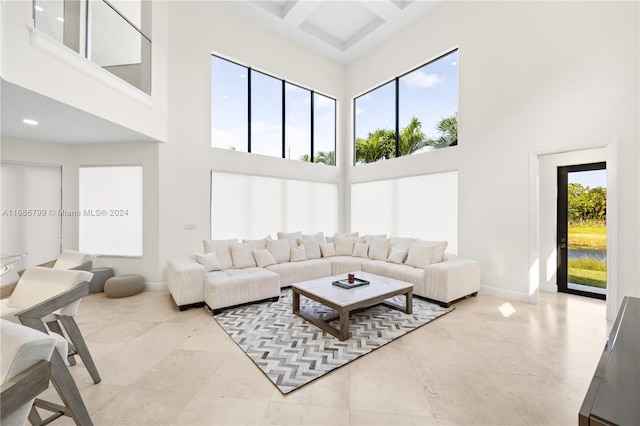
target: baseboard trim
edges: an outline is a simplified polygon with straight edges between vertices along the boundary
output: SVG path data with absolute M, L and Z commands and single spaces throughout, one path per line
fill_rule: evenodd
M 143 291 L 168 291 L 168 287 L 167 282 L 145 282 L 144 288 Z
M 500 288 L 483 285 L 481 285 L 479 293 L 514 300 L 530 303 L 530 298 L 528 294 L 513 291 Z

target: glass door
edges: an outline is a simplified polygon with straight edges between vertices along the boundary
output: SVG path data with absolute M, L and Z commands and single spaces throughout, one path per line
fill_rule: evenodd
M 606 192 L 606 162 L 558 167 L 558 212 L 557 217 L 558 291 L 603 299 L 606 298 L 607 275 Z

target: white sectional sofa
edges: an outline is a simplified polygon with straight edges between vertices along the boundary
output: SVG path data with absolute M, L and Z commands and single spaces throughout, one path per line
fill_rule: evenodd
M 414 285 L 414 295 L 447 306 L 463 298 L 476 295 L 480 287 L 480 263 L 474 260 L 460 258 L 453 254 L 445 253 L 447 242 L 381 235 L 336 234 L 332 237 L 326 237 L 321 233 L 305 235 L 300 232 L 290 233 L 279 232 L 277 240 L 269 237 L 259 240 L 204 240 L 204 253 L 197 253 L 189 257 L 174 258 L 168 262 L 167 275 L 168 287 L 175 302 L 181 310 L 207 305 L 215 311 L 227 307 L 270 299 L 277 300 L 281 289 L 298 282 L 352 272 L 363 271 L 409 282 Z

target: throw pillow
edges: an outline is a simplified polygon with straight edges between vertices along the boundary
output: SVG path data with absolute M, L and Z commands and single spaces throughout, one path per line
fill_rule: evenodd
M 234 239 L 228 240 L 203 240 L 204 248 L 205 253 L 215 252 L 217 256 L 220 263 L 222 269 L 228 269 L 233 267 L 233 262 L 231 254 L 230 245 L 232 243 L 238 243 L 238 240 Z
M 295 262 L 302 261 L 306 260 L 305 253 L 305 246 L 303 245 L 299 245 L 301 246 L 291 247 L 291 252 L 290 259 L 291 257 L 291 262 Z
M 287 233 L 283 232 L 278 232 L 277 234 L 277 238 L 280 239 L 285 239 L 289 241 L 290 245 L 290 247 L 297 246 L 297 241 L 299 238 L 303 238 L 302 235 L 301 230 L 296 232 Z
M 417 239 L 417 243 L 424 245 L 429 246 L 434 248 L 434 253 L 432 258 L 431 263 L 438 263 L 443 261 L 444 254 L 446 249 L 448 245 L 448 241 L 429 241 Z
M 385 238 L 386 239 L 375 239 L 371 240 L 369 250 L 369 257 L 374 260 L 386 260 L 389 254 L 389 247 L 390 243 L 389 239 Z
M 350 233 L 335 233 L 334 235 L 334 239 L 337 235 L 337 237 L 352 237 L 356 238 L 359 237 L 359 232 L 354 232 Z
M 256 263 L 254 258 L 252 254 L 252 250 L 255 249 L 255 245 L 252 243 L 231 243 L 230 247 L 233 263 L 234 268 L 239 269 L 251 267 L 255 267 Z
M 194 259 L 200 264 L 204 267 L 207 272 L 221 270 L 221 266 L 215 251 L 208 253 L 197 253 L 193 255 Z
M 357 257 L 368 258 L 369 244 L 359 243 L 355 243 L 352 255 L 353 257 Z
M 337 256 L 351 256 L 353 252 L 355 241 L 355 237 L 341 237 L 335 236 L 334 239 L 335 251 Z
M 259 250 L 265 249 L 267 248 L 266 243 L 267 240 L 271 240 L 272 239 L 270 235 L 267 235 L 265 238 L 256 240 L 244 239 L 243 238 L 243 243 L 252 243 L 254 244 L 256 249 Z
M 415 238 L 405 237 L 396 237 L 392 236 L 391 238 L 390 236 L 390 247 L 392 248 L 396 248 L 402 250 L 408 250 L 409 246 L 414 242 L 415 242 Z
M 395 248 L 392 248 L 390 253 L 386 261 L 392 263 L 400 264 L 404 263 L 405 260 L 407 256 L 408 251 Z
M 326 239 L 323 232 L 322 231 L 314 234 L 304 234 L 303 233 L 302 238 L 306 240 L 312 240 L 316 241 L 320 243 L 325 243 Z
M 405 264 L 418 268 L 424 268 L 430 264 L 434 253 L 434 247 L 420 244 L 418 243 L 414 243 L 410 246 Z
M 321 254 L 322 252 L 322 257 L 331 257 L 336 256 L 336 252 L 335 248 L 334 243 L 322 243 L 324 244 L 320 244 Z
M 362 237 L 364 243 L 369 243 L 374 239 L 386 239 L 388 235 L 384 234 L 379 234 L 375 235 L 367 234 Z
M 277 263 L 276 261 L 268 249 L 261 249 L 259 250 L 252 250 L 252 253 L 257 264 L 257 266 L 263 268 L 267 266 L 273 265 Z
M 298 239 L 298 245 L 304 246 L 305 250 L 306 259 L 317 259 L 322 257 L 320 246 L 320 242 L 314 240 L 304 239 Z
M 267 241 L 267 247 L 269 251 L 275 259 L 277 263 L 284 263 L 290 261 L 290 244 L 288 239 L 279 239 L 277 240 L 273 240 Z

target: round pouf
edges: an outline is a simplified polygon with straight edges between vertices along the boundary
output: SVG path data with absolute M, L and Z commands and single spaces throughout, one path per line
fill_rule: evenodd
M 105 282 L 104 291 L 107 297 L 114 298 L 119 298 L 131 296 L 140 293 L 144 287 L 144 280 L 141 276 L 133 274 L 125 275 L 111 277 Z

